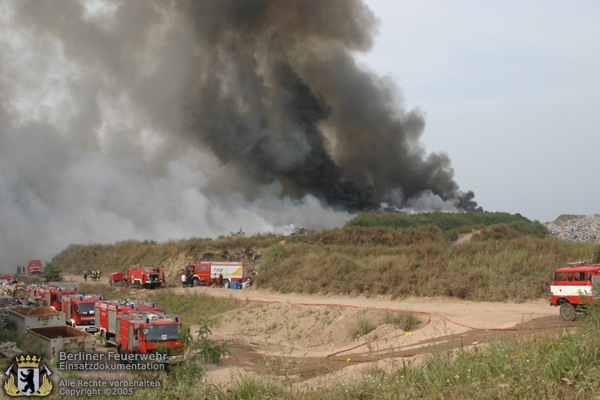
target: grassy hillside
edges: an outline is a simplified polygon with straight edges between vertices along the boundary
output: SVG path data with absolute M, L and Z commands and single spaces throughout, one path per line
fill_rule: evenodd
M 246 237 L 240 232 L 221 239 L 193 239 L 163 243 L 130 241 L 119 242 L 111 245 L 72 245 L 52 259 L 52 263 L 59 266 L 67 273 L 80 273 L 85 269 L 101 269 L 104 274 L 117 270 L 124 271 L 130 265 L 138 263 L 165 268 L 170 279 L 177 279 L 177 271 L 189 261 L 204 259 L 242 261 L 258 271 L 257 286 L 284 292 L 343 294 L 349 295 L 434 296 L 451 296 L 469 300 L 518 301 L 545 296 L 550 275 L 555 268 L 573 260 L 592 259 L 597 249 L 592 245 L 568 243 L 551 238 L 543 225 L 520 216 L 503 213 L 465 213 L 455 214 L 433 213 L 413 215 L 389 214 L 360 214 L 341 228 L 317 232 L 302 232 L 285 238 L 273 235 Z M 472 235 L 469 241 L 462 242 L 455 240 L 465 234 Z
M 71 274 L 81 274 L 85 270 L 100 269 L 105 277 L 111 272 L 120 271 L 126 272 L 129 266 L 136 264 L 164 268 L 168 278 L 179 278 L 175 276 L 177 271 L 189 262 L 202 260 L 231 261 L 242 261 L 252 267 L 256 266 L 260 257 L 260 252 L 281 240 L 281 238 L 273 235 L 265 235 L 250 237 L 237 234 L 226 238 L 212 239 L 195 238 L 186 240 L 164 242 L 127 240 L 111 244 L 90 244 L 86 245 L 72 244 L 53 258 L 51 263 L 60 266 L 64 272 Z

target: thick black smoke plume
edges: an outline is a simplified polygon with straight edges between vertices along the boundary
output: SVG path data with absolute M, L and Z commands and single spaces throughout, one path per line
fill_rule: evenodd
M 420 112 L 405 110 L 398 88 L 389 79 L 378 76 L 357 63 L 355 56 L 370 49 L 378 25 L 375 16 L 360 0 L 225 0 L 179 1 L 115 0 L 75 1 L 0 0 L 0 248 L 0 270 L 10 272 L 30 258 L 48 259 L 71 243 L 113 242 L 128 239 L 168 239 L 222 235 L 242 229 L 245 233 L 290 231 L 301 224 L 306 230 L 337 226 L 347 221 L 353 211 L 378 209 L 383 202 L 395 209 L 422 211 L 476 209 L 472 192 L 462 193 L 454 180 L 449 158 L 443 154 L 427 154 L 419 141 L 425 125 Z
M 297 196 L 313 194 L 329 203 L 352 209 L 376 208 L 384 200 L 402 208 L 406 200 L 424 193 L 433 193 L 443 200 L 458 199 L 456 206 L 469 210 L 477 205 L 459 192 L 448 157 L 440 154 L 426 155 L 418 141 L 425 124 L 419 112 L 405 112 L 398 97 L 398 90 L 388 79 L 380 78 L 356 64 L 354 52 L 369 50 L 377 22 L 368 8 L 359 0 L 303 1 L 243 1 L 191 2 L 186 11 L 192 18 L 200 49 L 189 113 L 192 119 L 192 134 L 211 147 L 221 160 L 234 163 L 252 178 L 265 182 L 276 180 L 284 182 L 287 192 Z M 391 192 L 402 193 L 400 197 Z

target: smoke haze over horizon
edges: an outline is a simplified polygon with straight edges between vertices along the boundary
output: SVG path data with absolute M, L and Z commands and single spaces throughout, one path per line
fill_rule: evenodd
M 2 267 L 11 269 L 31 258 L 48 259 L 71 243 L 108 243 L 129 239 L 163 240 L 196 237 L 214 237 L 243 229 L 244 233 L 288 232 L 295 227 L 318 229 L 340 226 L 359 210 L 377 210 L 383 202 L 398 209 L 421 211 L 478 210 L 472 192 L 462 192 L 454 180 L 449 156 L 440 153 L 428 154 L 419 141 L 426 123 L 420 110 L 405 110 L 400 89 L 388 78 L 379 76 L 357 62 L 354 55 L 369 51 L 377 31 L 377 19 L 360 0 L 334 0 L 326 2 L 246 1 L 72 1 L 46 2 L 0 0 L 0 97 L 0 210 Z

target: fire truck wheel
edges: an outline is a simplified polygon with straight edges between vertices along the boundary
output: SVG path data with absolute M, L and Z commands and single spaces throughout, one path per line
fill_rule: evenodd
M 200 280 L 198 278 L 194 278 L 192 282 L 193 284 L 193 286 L 199 286 L 200 284 Z
M 575 309 L 573 305 L 568 302 L 566 302 L 561 304 L 560 309 L 560 314 L 563 320 L 568 321 L 572 321 L 575 319 L 576 315 Z

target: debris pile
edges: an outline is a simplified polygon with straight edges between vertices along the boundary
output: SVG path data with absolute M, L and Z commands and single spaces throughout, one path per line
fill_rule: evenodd
M 545 223 L 552 236 L 565 240 L 573 242 L 585 243 L 600 244 L 600 214 L 588 215 L 560 215 L 555 221 Z
M 12 342 L 7 342 L 0 345 L 0 354 L 4 355 L 6 358 L 13 359 L 18 355 L 22 354 L 24 352 L 19 348 L 18 348 L 16 343 Z

